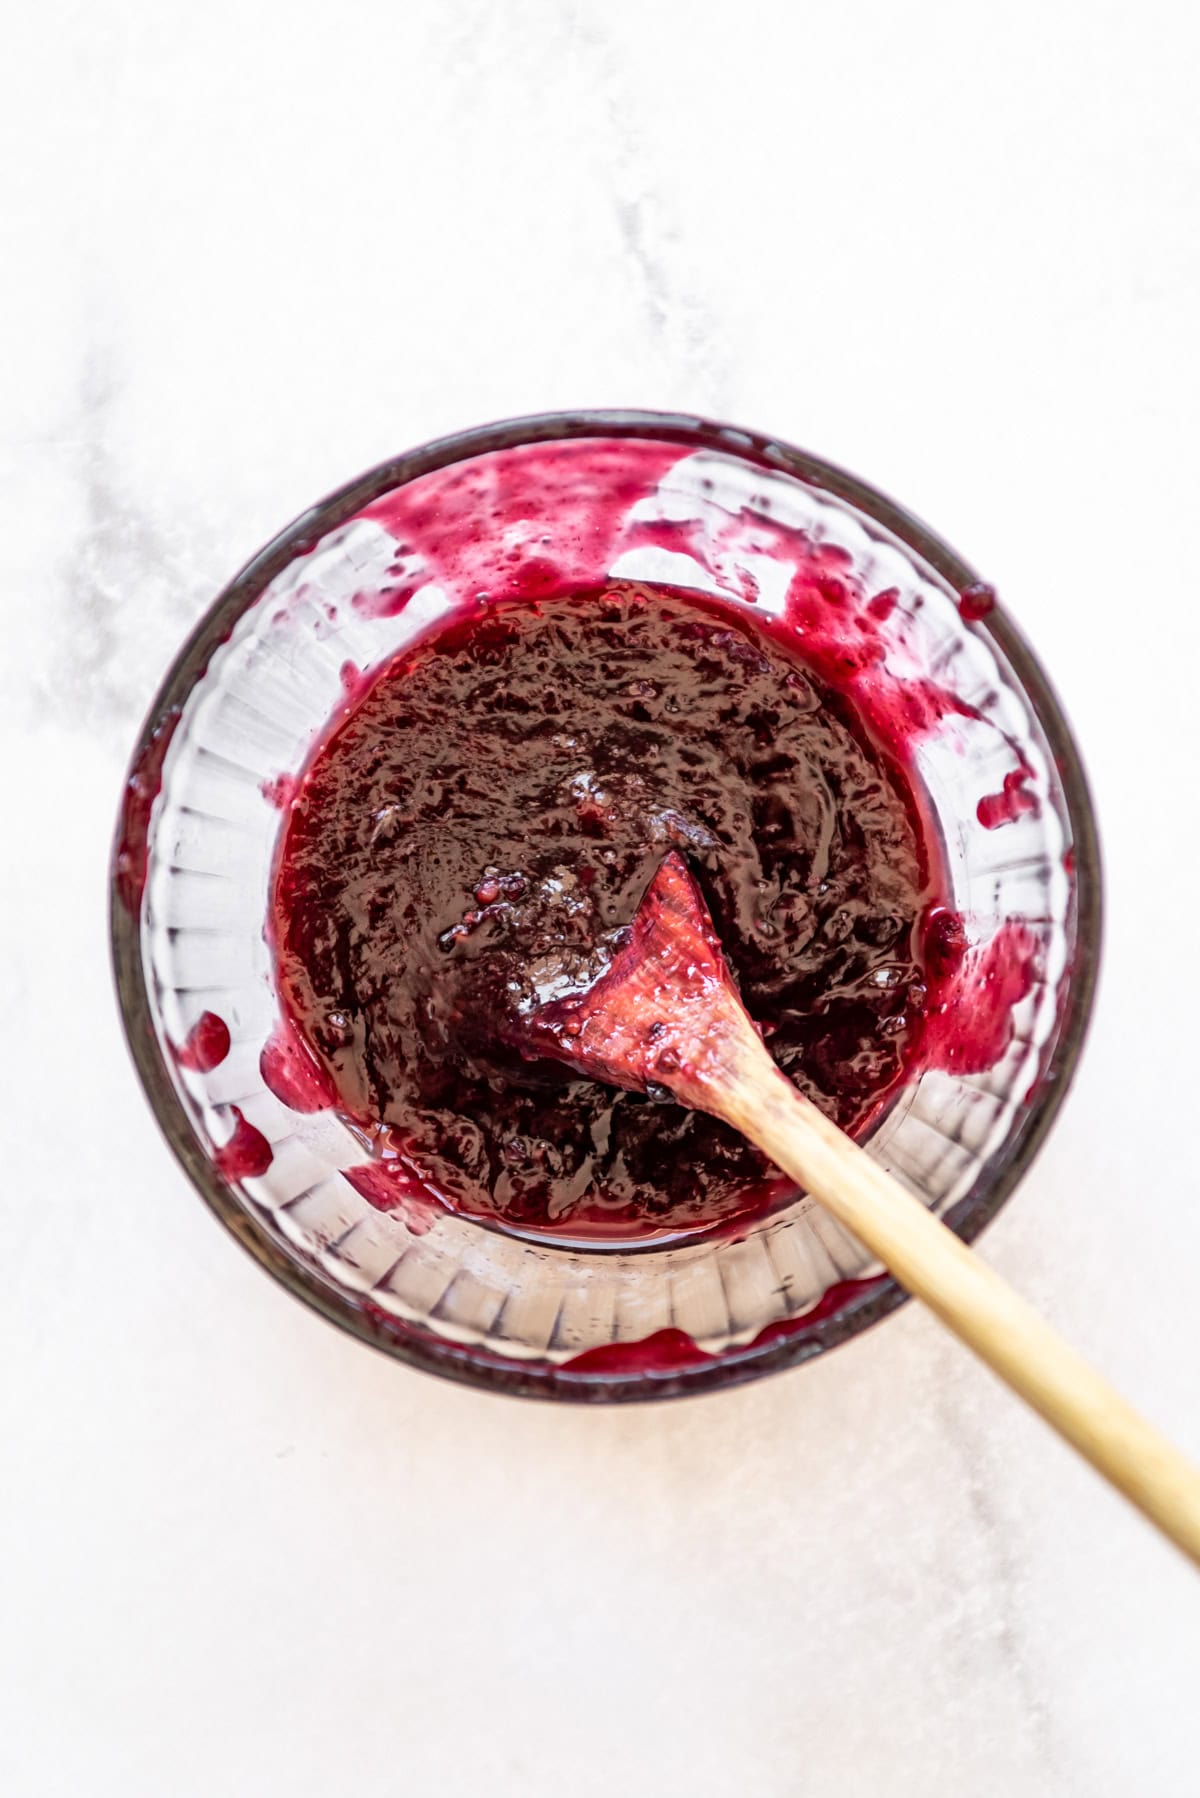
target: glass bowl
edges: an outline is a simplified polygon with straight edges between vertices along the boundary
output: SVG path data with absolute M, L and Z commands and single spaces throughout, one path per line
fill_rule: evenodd
M 853 1239 L 801 1194 L 736 1232 L 632 1249 L 535 1241 L 415 1204 L 379 1209 L 345 1173 L 364 1162 L 364 1143 L 335 1114 L 286 1105 L 265 1084 L 259 1062 L 279 1019 L 264 923 L 282 798 L 341 697 L 344 669 L 367 671 L 479 593 L 594 586 L 610 576 L 661 581 L 777 612 L 800 563 L 837 570 L 827 596 L 878 644 L 872 677 L 912 696 L 942 694 L 935 728 L 924 728 L 916 755 L 978 972 L 980 1002 L 988 1002 L 989 947 L 1016 927 L 1032 953 L 991 1067 L 921 1066 L 874 1126 L 867 1149 L 970 1241 L 1010 1194 L 1051 1125 L 1075 1065 L 1093 1001 L 1102 894 L 1094 819 L 1080 758 L 1052 689 L 1025 641 L 974 571 L 929 530 L 858 479 L 779 442 L 688 416 L 595 411 L 508 421 L 437 441 L 377 468 L 305 513 L 255 557 L 217 600 L 180 653 L 150 711 L 131 765 L 114 847 L 111 914 L 114 963 L 125 1031 L 151 1106 L 172 1148 L 207 1204 L 250 1253 L 294 1294 L 360 1339 L 418 1367 L 500 1392 L 596 1402 L 668 1397 L 732 1384 L 808 1360 L 880 1320 L 906 1296 Z

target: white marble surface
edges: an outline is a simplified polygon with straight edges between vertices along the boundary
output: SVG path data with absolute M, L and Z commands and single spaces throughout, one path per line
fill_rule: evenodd
M 106 956 L 105 863 L 118 786 L 137 723 L 180 636 L 218 586 L 268 534 L 345 476 L 428 435 L 507 413 L 587 402 L 692 408 L 779 433 L 852 466 L 933 520 L 995 579 L 1054 672 L 1088 753 L 1106 837 L 1110 914 L 1102 1000 L 1078 1088 L 1036 1170 L 986 1239 L 985 1251 L 1167 1428 L 1200 1455 L 1200 1188 L 1194 1145 L 1200 962 L 1186 942 L 1197 885 L 1200 146 L 1194 91 L 1200 32 L 1190 0 L 1120 4 L 647 4 L 647 0 L 393 0 L 393 4 L 46 4 L 9 10 L 0 134 L 0 575 L 6 628 L 0 706 L 7 842 L 0 921 L 4 1271 L 0 1326 L 0 1789 L 14 1798 L 307 1798 L 311 1793 L 662 1794 L 1134 1798 L 1195 1793 L 1198 1578 L 914 1309 L 817 1365 L 723 1397 L 603 1414 L 522 1405 L 458 1390 L 371 1356 L 277 1291 L 215 1226 L 158 1140 L 119 1039 Z

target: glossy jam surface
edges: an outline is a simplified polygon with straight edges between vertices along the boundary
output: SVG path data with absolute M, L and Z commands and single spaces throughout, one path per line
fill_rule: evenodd
M 601 591 L 479 610 L 401 655 L 346 706 L 290 797 L 275 878 L 272 926 L 288 1051 L 385 1152 L 442 1202 L 520 1230 L 581 1239 L 644 1239 L 720 1224 L 763 1205 L 779 1180 L 757 1152 L 716 1119 L 505 1053 L 474 997 L 575 956 L 578 974 L 598 938 L 628 923 L 665 853 L 680 850 L 700 883 L 745 1002 L 785 1072 L 843 1127 L 860 1131 L 911 1065 L 934 1005 L 925 968 L 929 946 L 940 978 L 962 957 L 938 902 L 939 872 L 908 777 L 873 745 L 849 700 L 801 664 L 782 636 L 750 614 L 645 586 L 613 584 Z

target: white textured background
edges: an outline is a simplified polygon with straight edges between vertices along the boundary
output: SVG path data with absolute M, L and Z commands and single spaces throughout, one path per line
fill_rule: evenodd
M 1200 1454 L 1200 1183 L 1194 1159 L 1200 964 L 1196 954 L 1200 439 L 1200 27 L 1192 0 L 770 4 L 763 0 L 401 0 L 363 4 L 9 3 L 0 112 L 0 753 L 3 757 L 0 1392 L 0 1790 L 16 1798 L 307 1798 L 315 1794 L 760 1795 L 764 1798 L 1189 1798 L 1195 1791 L 1200 1582 L 927 1320 L 911 1310 L 818 1365 L 715 1399 L 601 1415 L 478 1397 L 377 1359 L 275 1290 L 216 1228 L 159 1142 L 117 1034 L 104 930 L 106 849 L 127 752 L 163 668 L 201 606 L 265 537 L 344 477 L 427 436 L 512 412 L 592 403 L 694 408 L 780 434 L 854 468 L 932 520 L 994 579 L 1056 676 L 1090 761 L 1108 853 L 1109 925 L 1100 1010 L 1077 1090 L 1035 1172 L 986 1238 L 985 1252 L 1188 1447 Z

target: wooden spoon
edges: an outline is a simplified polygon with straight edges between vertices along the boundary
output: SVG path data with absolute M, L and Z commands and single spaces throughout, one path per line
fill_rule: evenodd
M 585 990 L 526 1008 L 505 1030 L 506 1039 L 528 1057 L 550 1056 L 593 1078 L 635 1090 L 662 1087 L 683 1103 L 724 1119 L 758 1146 L 876 1255 L 907 1290 L 924 1301 L 943 1322 L 1195 1562 L 1200 1563 L 1200 1471 L 1143 1419 L 990 1268 L 908 1191 L 807 1100 L 777 1068 L 738 995 L 703 898 L 680 854 L 670 853 L 648 888 L 625 942 L 602 974 Z

